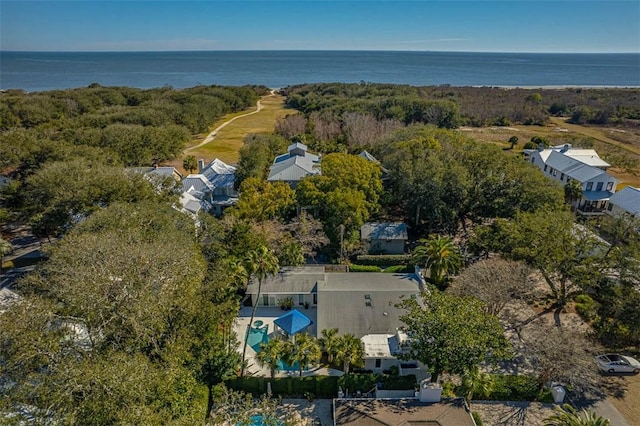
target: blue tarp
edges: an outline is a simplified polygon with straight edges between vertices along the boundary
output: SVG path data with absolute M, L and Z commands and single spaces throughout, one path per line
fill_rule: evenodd
M 292 335 L 304 330 L 313 323 L 310 319 L 296 309 L 288 312 L 275 320 L 274 323 L 275 324 L 286 332 L 287 334 Z

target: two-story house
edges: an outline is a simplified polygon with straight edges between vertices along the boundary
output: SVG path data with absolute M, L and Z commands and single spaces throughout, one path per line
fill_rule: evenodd
M 524 150 L 525 159 L 539 168 L 548 178 L 556 180 L 564 186 L 568 184 L 573 180 L 578 181 L 582 189 L 582 196 L 580 200 L 576 200 L 573 206 L 579 214 L 587 216 L 604 214 L 611 196 L 615 193 L 618 180 L 606 171 L 611 165 L 600 158 L 594 149 L 580 149 L 572 148 L 569 144 L 546 149 Z
M 271 182 L 278 181 L 283 181 L 288 183 L 291 187 L 295 189 L 299 181 L 307 176 L 320 174 L 320 156 L 307 152 L 307 146 L 301 143 L 294 143 L 288 147 L 288 153 L 280 155 L 275 158 L 270 170 L 267 180 Z

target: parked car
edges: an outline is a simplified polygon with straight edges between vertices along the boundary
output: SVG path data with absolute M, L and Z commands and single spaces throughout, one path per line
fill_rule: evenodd
M 631 357 L 617 354 L 607 354 L 594 357 L 601 371 L 609 373 L 632 373 L 636 374 L 640 373 L 640 361 L 637 360 Z

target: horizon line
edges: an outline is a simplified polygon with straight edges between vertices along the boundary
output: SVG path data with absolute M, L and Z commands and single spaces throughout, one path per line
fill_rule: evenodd
M 640 55 L 640 51 L 621 51 L 611 52 L 593 51 L 589 52 L 563 51 L 489 51 L 443 50 L 438 50 L 426 49 L 422 50 L 402 49 L 207 49 L 163 50 L 26 50 L 0 49 L 0 53 L 194 53 L 217 52 L 372 52 L 405 53 L 485 53 L 512 54 L 599 54 L 603 55 L 612 54 L 629 54 Z

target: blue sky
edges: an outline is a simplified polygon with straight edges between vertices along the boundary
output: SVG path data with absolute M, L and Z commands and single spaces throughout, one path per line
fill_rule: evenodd
M 52 51 L 231 50 L 408 50 L 526 52 L 640 52 L 640 1 L 582 1 L 576 0 L 530 1 L 511 0 L 497 1 L 304 1 L 148 1 L 14 1 L 0 0 L 0 50 Z

